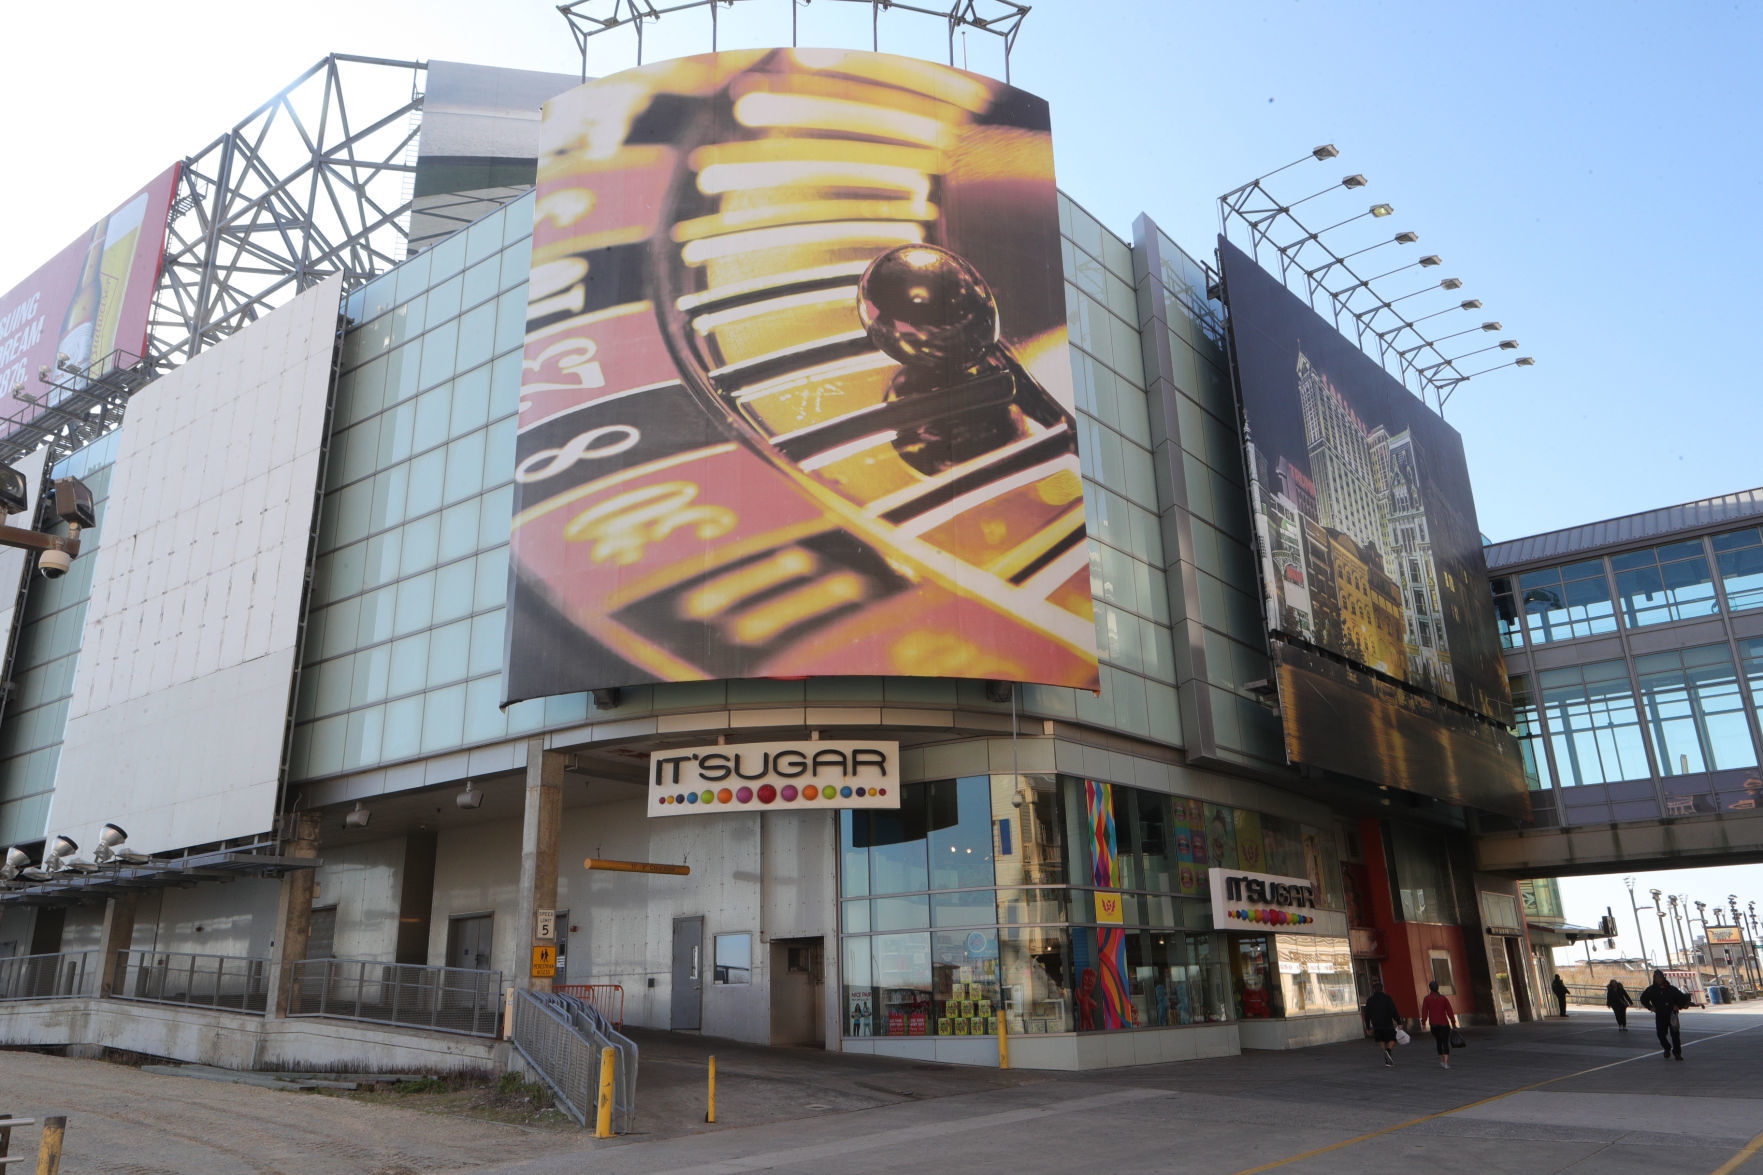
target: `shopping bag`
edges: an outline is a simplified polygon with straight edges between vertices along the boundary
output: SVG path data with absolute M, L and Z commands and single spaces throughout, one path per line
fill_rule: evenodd
M 1397 1027 L 1396 1032 L 1396 1042 L 1401 1045 L 1405 1045 L 1410 1043 L 1410 1036 L 1401 1027 Z
M 1453 1028 L 1450 1033 L 1449 1042 L 1450 1049 L 1459 1050 L 1466 1048 L 1466 1043 L 1465 1039 L 1457 1029 Z

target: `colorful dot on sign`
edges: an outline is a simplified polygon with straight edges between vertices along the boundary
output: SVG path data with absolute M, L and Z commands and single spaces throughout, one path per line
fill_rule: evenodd
M 786 785 L 781 789 L 780 796 L 783 801 L 788 802 L 794 801 L 797 797 L 797 788 L 793 785 Z
M 839 796 L 848 798 L 852 796 L 852 788 L 848 786 L 845 786 L 840 788 Z
M 719 790 L 716 798 L 719 803 L 725 804 L 732 803 L 734 796 L 733 789 L 724 788 Z
M 753 791 L 750 787 L 743 786 L 736 791 L 735 798 L 740 803 L 749 803 L 753 798 Z
M 819 798 L 819 788 L 815 785 L 811 784 L 803 787 L 800 792 L 801 798 L 806 801 L 812 801 Z
M 700 796 L 701 802 L 708 804 L 714 803 L 715 798 L 714 792 L 709 789 L 705 789 Z
M 884 797 L 887 793 L 887 790 L 885 787 L 879 789 L 879 794 Z
M 694 804 L 698 802 L 698 797 L 696 793 L 688 793 L 686 798 L 688 803 Z
M 766 784 L 760 786 L 757 792 L 758 801 L 764 804 L 771 804 L 777 797 L 777 791 L 772 785 Z

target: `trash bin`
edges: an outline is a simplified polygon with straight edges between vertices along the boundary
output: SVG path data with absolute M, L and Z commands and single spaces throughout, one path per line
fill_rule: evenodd
M 1726 1002 L 1725 992 L 1723 986 L 1717 985 L 1711 985 L 1707 988 L 1708 1000 L 1710 1005 L 1718 1005 Z

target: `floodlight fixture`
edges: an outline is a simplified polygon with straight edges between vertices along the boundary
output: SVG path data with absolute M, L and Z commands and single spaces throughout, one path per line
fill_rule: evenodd
M 1396 234 L 1394 238 L 1395 243 L 1402 244 L 1410 244 L 1418 242 L 1418 234 L 1411 231 L 1404 231 Z
M 1341 182 L 1341 186 L 1350 190 L 1366 186 L 1368 180 L 1361 174 L 1352 174 L 1343 178 Z
M 78 852 L 78 844 L 65 835 L 58 835 L 51 844 L 48 855 L 58 859 L 72 856 Z
M 1387 203 L 1381 203 L 1370 206 L 1369 213 L 1374 217 L 1379 218 L 1383 218 L 1393 214 L 1393 206 Z
M 93 859 L 100 864 L 117 863 L 137 865 L 150 863 L 152 859 L 150 855 L 126 847 L 127 832 L 118 825 L 107 822 L 99 834 L 99 846 L 94 850 Z
M 366 828 L 371 820 L 371 814 L 358 799 L 352 810 L 345 814 L 343 822 L 346 828 Z
M 9 466 L 0 465 L 0 506 L 7 516 L 25 511 L 29 503 L 29 480 L 23 473 Z
M 455 802 L 457 807 L 462 810 L 476 810 L 482 805 L 484 793 L 474 789 L 472 781 L 468 780 L 465 789 L 455 796 Z
M 20 872 L 30 866 L 30 856 L 16 846 L 8 847 L 3 865 L 0 865 L 0 880 L 9 881 L 18 876 Z

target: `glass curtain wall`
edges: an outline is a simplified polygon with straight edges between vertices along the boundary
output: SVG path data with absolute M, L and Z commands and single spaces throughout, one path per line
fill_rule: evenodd
M 1709 563 L 1700 538 L 1611 556 L 1610 563 L 1615 574 L 1616 590 L 1625 627 L 1632 628 L 1718 614 L 1719 610 Z
M 1333 833 L 1276 816 L 1065 776 L 1029 774 L 970 777 L 904 786 L 901 810 L 841 812 L 842 1031 L 849 1036 L 954 1036 L 994 1034 L 1001 1014 L 1010 1032 L 1047 1033 L 1215 1023 L 1246 1012 L 1229 979 L 1233 964 L 1225 936 L 1211 932 L 1207 868 L 1219 864 L 1310 879 L 1324 908 L 1342 909 L 1343 894 Z M 1306 960 L 1293 1015 L 1332 1010 L 1329 950 L 1317 946 L 1317 966 Z M 1271 1015 L 1286 1006 L 1270 970 L 1266 985 Z M 1350 990 L 1350 960 L 1342 972 Z
M 1735 612 L 1763 607 L 1763 527 L 1752 527 L 1743 530 L 1712 536 L 1711 543 L 1729 610 Z

